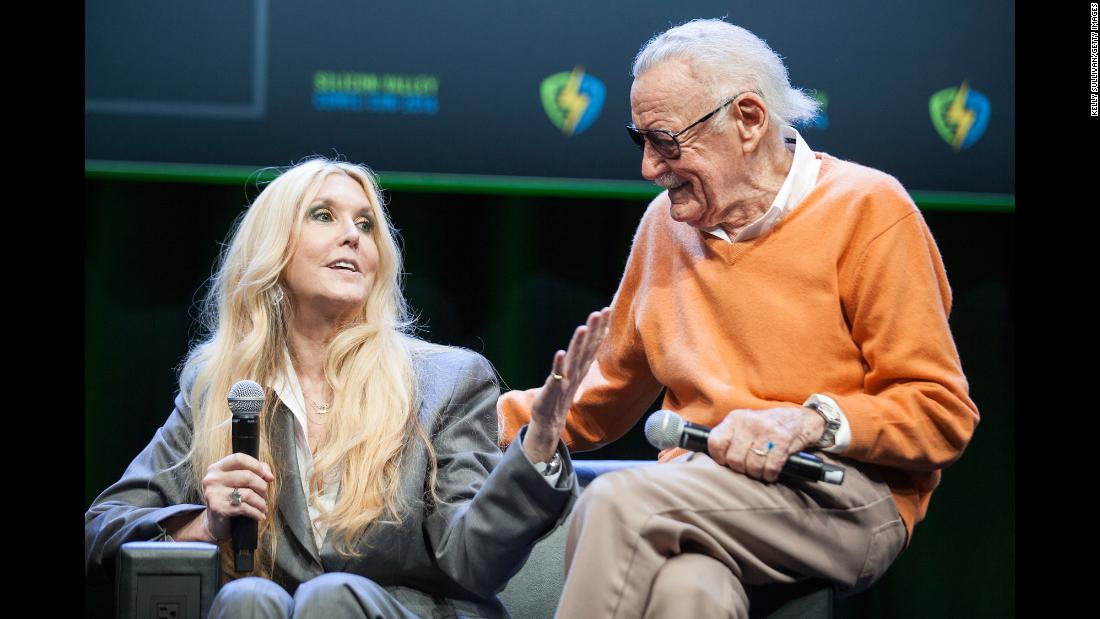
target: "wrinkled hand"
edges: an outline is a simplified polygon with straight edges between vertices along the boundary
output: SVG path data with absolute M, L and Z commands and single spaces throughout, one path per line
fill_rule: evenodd
M 553 456 L 560 436 L 565 427 L 566 415 L 577 391 L 586 374 L 607 331 L 610 319 L 610 308 L 606 307 L 590 314 L 585 325 L 579 326 L 574 332 L 567 351 L 557 351 L 553 359 L 551 373 L 533 401 L 530 424 L 523 440 L 523 448 L 532 462 L 549 461 Z
M 708 440 L 708 452 L 715 461 L 750 477 L 771 483 L 776 481 L 783 466 L 790 456 L 817 442 L 825 431 L 825 422 L 821 415 L 811 409 L 803 407 L 788 407 L 762 410 L 739 409 L 731 411 L 723 421 L 710 432 Z
M 230 537 L 230 517 L 242 515 L 261 522 L 267 515 L 268 484 L 275 479 L 269 466 L 243 453 L 234 453 L 211 465 L 202 481 L 203 492 L 206 500 L 207 508 L 202 517 L 206 519 L 207 532 L 217 540 L 221 540 Z M 230 495 L 235 488 L 240 493 L 241 501 L 239 506 L 233 506 Z

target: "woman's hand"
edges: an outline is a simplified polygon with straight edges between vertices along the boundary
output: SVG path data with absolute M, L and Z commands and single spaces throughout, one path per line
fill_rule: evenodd
M 268 483 L 274 480 L 270 467 L 245 454 L 237 453 L 225 457 L 209 467 L 202 483 L 207 508 L 198 513 L 190 512 L 178 515 L 164 521 L 161 525 L 174 541 L 198 541 L 215 543 L 230 537 L 229 517 L 243 515 L 259 521 L 266 518 L 267 510 Z M 235 489 L 240 495 L 240 505 L 233 505 L 232 493 Z
M 207 507 L 202 516 L 207 534 L 218 541 L 230 536 L 230 517 L 242 515 L 262 522 L 267 516 L 268 483 L 274 480 L 270 467 L 247 455 L 240 453 L 234 453 L 211 465 L 202 481 L 202 485 Z M 239 505 L 234 504 L 234 490 L 239 494 Z
M 549 461 L 553 456 L 560 436 L 565 427 L 566 414 L 582 381 L 595 357 L 596 352 L 608 329 L 611 309 L 606 308 L 590 314 L 585 325 L 579 326 L 574 332 L 567 351 L 557 351 L 553 359 L 551 373 L 533 401 L 531 421 L 522 443 L 524 449 L 532 462 Z

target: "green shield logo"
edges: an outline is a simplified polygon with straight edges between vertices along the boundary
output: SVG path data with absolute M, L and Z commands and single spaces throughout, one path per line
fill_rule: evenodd
M 559 72 L 544 79 L 540 85 L 540 98 L 544 109 L 551 122 L 564 134 L 568 136 L 579 134 L 591 126 L 598 116 L 605 98 L 605 88 L 602 82 L 593 76 L 585 73 L 583 67 L 577 66 L 571 71 Z
M 968 148 L 978 141 L 988 126 L 991 108 L 988 98 L 984 95 L 971 89 L 965 80 L 961 86 L 943 89 L 932 95 L 929 100 L 929 111 L 933 125 L 940 137 L 957 151 Z

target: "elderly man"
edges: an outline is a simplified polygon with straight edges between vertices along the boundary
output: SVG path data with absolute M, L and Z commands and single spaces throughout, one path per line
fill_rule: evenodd
M 664 388 L 663 406 L 700 425 L 716 426 L 707 443 L 709 455 L 666 449 L 658 463 L 601 476 L 581 497 L 568 539 L 566 585 L 558 614 L 562 617 L 746 617 L 749 603 L 744 586 L 829 578 L 844 592 L 862 589 L 881 576 L 907 543 L 945 468 L 960 456 L 979 421 L 948 325 L 951 294 L 938 250 L 920 213 L 899 182 L 886 174 L 812 150 L 790 125 L 813 117 L 816 103 L 789 84 L 786 67 L 763 40 L 721 20 L 697 20 L 668 30 L 649 41 L 634 60 L 630 135 L 642 149 L 642 175 L 668 190 L 655 198 L 643 216 L 613 305 L 609 333 L 593 365 L 582 383 L 568 417 L 566 440 L 572 450 L 598 447 L 626 433 Z M 820 450 L 823 459 L 848 471 L 842 486 L 778 477 L 784 462 L 799 450 Z M 507 393 L 497 402 L 508 440 L 526 420 L 535 390 Z

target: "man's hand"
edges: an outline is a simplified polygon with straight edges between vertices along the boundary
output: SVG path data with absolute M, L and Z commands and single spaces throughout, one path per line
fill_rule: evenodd
M 553 359 L 551 373 L 533 401 L 531 421 L 522 443 L 523 448 L 532 462 L 549 461 L 556 450 L 559 438 L 565 427 L 566 415 L 576 392 L 595 357 L 597 349 L 607 332 L 610 318 L 610 307 L 590 314 L 585 325 L 577 327 L 566 352 L 558 350 Z
M 715 461 L 750 477 L 771 483 L 776 481 L 783 466 L 789 457 L 808 446 L 815 445 L 825 431 L 825 421 L 819 413 L 806 407 L 788 407 L 760 410 L 739 409 L 731 411 L 723 421 L 710 432 L 708 440 L 708 452 Z

